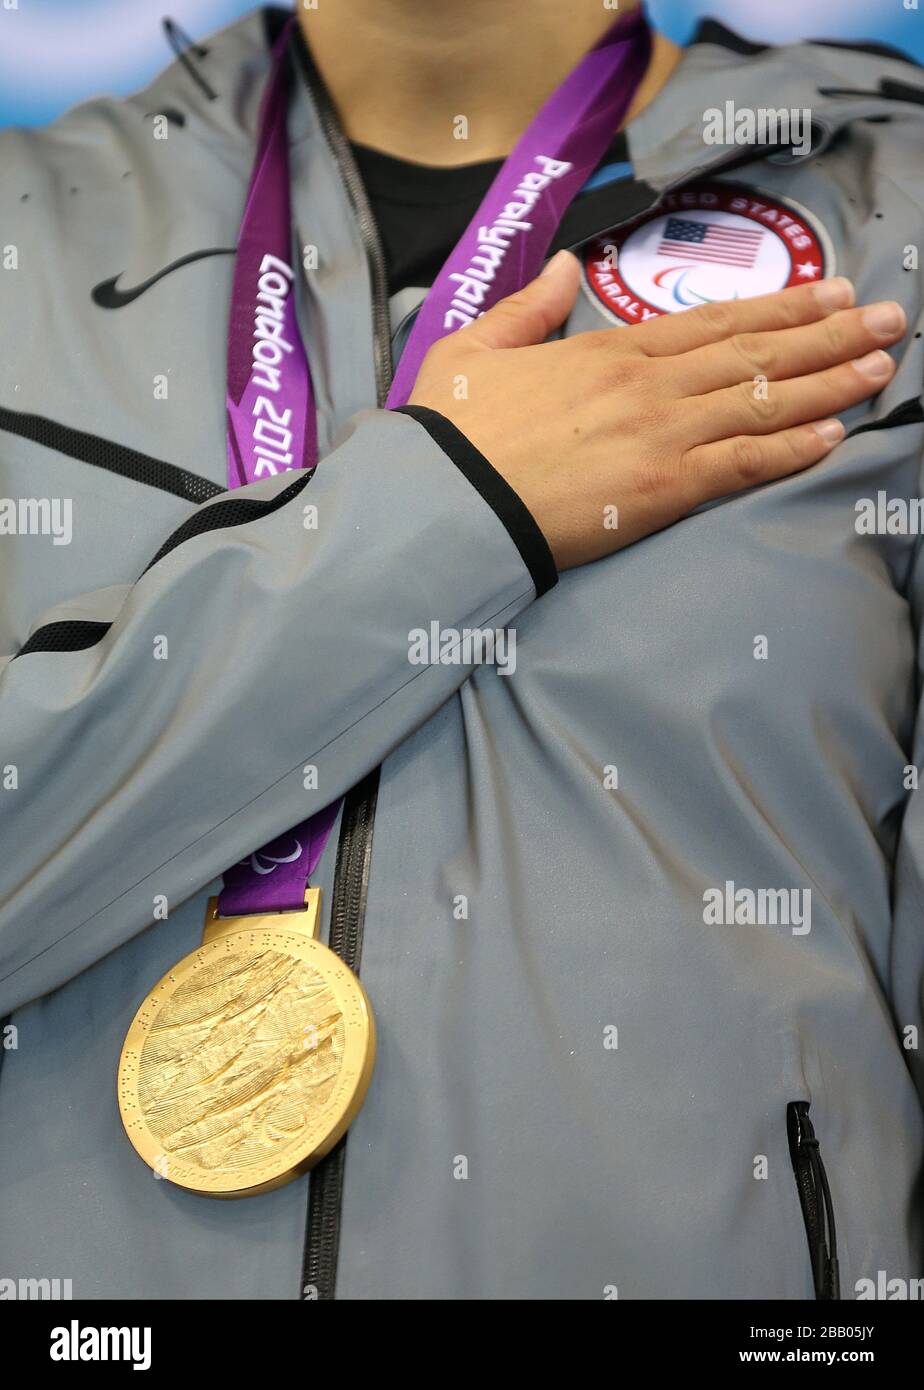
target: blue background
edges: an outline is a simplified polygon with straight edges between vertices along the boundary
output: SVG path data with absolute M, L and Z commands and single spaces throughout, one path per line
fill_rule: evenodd
M 98 93 L 128 93 L 144 85 L 173 56 L 160 26 L 165 11 L 192 37 L 201 38 L 254 7 L 253 0 L 15 0 L 17 9 L 5 8 L 14 0 L 0 0 L 0 124 L 42 124 L 78 101 Z M 906 10 L 904 0 L 757 0 L 650 0 L 649 10 L 657 26 L 679 43 L 688 39 L 699 17 L 710 13 L 741 34 L 772 42 L 814 37 L 867 38 L 894 45 L 924 62 L 924 0 L 917 10 Z M 526 11 L 530 0 L 516 0 Z

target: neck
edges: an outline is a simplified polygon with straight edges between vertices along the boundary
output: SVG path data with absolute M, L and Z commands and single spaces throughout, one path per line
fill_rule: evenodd
M 530 0 L 528 23 L 520 5 L 508 0 L 335 0 L 322 0 L 315 9 L 298 8 L 301 26 L 349 139 L 392 155 L 424 164 L 451 166 L 505 157 L 540 106 L 617 17 L 598 0 Z M 651 61 L 626 120 L 631 120 L 655 97 L 679 59 L 682 50 L 655 33 Z M 634 8 L 638 0 L 621 0 L 620 14 Z

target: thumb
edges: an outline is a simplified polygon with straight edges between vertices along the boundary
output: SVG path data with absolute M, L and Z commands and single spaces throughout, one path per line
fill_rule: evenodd
M 549 261 L 539 276 L 519 291 L 501 300 L 466 329 L 467 340 L 494 349 L 540 344 L 563 323 L 574 303 L 578 289 L 580 272 L 577 257 L 562 249 Z

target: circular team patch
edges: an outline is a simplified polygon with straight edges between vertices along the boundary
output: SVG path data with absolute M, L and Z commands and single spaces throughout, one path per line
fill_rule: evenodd
M 655 209 L 591 243 L 583 256 L 585 288 L 620 323 L 633 324 L 707 303 L 757 296 L 800 283 L 810 283 L 833 273 L 833 253 L 825 230 L 796 204 L 744 187 L 713 183 L 689 186 L 667 196 Z

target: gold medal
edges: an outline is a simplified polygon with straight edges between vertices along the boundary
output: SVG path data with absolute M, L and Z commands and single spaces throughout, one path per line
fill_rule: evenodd
M 118 1071 L 118 1100 L 125 1131 L 137 1152 L 160 1177 L 203 1195 L 227 1198 L 252 1195 L 284 1185 L 316 1164 L 345 1132 L 362 1105 L 375 1062 L 375 1029 L 371 1007 L 360 981 L 337 955 L 316 939 L 321 890 L 307 889 L 303 911 L 219 919 L 216 898 L 210 898 L 202 945 L 171 968 L 145 998 L 126 1035 Z

